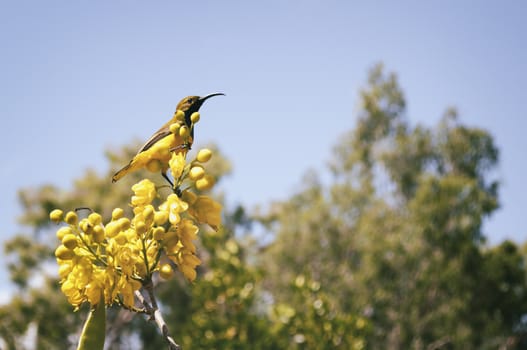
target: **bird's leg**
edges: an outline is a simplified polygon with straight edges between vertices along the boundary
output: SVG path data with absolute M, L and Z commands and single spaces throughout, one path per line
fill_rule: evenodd
M 182 192 L 180 188 L 179 187 L 175 187 L 177 188 L 173 188 L 175 189 L 173 190 L 176 195 L 181 198 L 182 194 Z
M 161 172 L 162 176 L 168 181 L 170 185 L 173 190 L 174 193 L 179 197 L 181 197 L 182 193 L 179 187 L 174 187 L 174 185 L 173 183 L 165 172 Z
M 165 172 L 161 172 L 162 175 L 168 182 L 171 186 L 173 189 L 174 185 L 173 183 Z

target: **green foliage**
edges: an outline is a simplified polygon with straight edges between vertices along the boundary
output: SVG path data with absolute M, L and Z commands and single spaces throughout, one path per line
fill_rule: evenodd
M 330 293 L 322 290 L 319 282 L 312 280 L 307 280 L 304 275 L 299 275 L 290 286 L 291 298 L 288 303 L 276 303 L 272 310 L 271 318 L 273 322 L 273 333 L 279 343 L 278 347 L 285 349 L 364 349 L 366 345 L 365 338 L 372 331 L 369 321 L 363 317 L 342 312 L 338 310 Z
M 295 292 L 287 288 L 294 276 L 304 274 L 316 277 L 336 307 L 336 312 L 354 315 L 366 315 L 373 331 L 364 335 L 367 347 L 396 349 L 489 348 L 507 344 L 518 344 L 522 334 L 522 316 L 527 312 L 524 257 L 517 253 L 517 248 L 511 243 L 486 251 L 481 227 L 483 222 L 498 206 L 498 182 L 490 176 L 498 160 L 498 151 L 490 134 L 484 130 L 465 126 L 460 123 L 454 110 L 449 110 L 436 127 L 411 126 L 405 118 L 405 99 L 394 74 L 385 74 L 381 65 L 372 68 L 368 86 L 361 93 L 361 108 L 356 128 L 345 135 L 337 145 L 330 166 L 333 181 L 323 185 L 314 173 L 306 180 L 304 189 L 286 201 L 274 204 L 270 212 L 260 220 L 276 238 L 265 254 L 265 266 L 270 272 L 268 282 L 280 300 L 292 300 Z

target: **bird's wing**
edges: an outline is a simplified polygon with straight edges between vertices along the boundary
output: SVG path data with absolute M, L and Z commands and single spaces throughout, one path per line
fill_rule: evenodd
M 164 126 L 151 136 L 151 137 L 140 149 L 137 153 L 138 154 L 147 150 L 152 147 L 155 143 L 167 136 L 171 134 L 171 133 L 168 126 Z

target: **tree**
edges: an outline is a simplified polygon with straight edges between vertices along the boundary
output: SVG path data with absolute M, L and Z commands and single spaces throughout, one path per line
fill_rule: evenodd
M 490 176 L 498 160 L 498 151 L 488 131 L 461 125 L 454 109 L 449 109 L 437 127 L 411 126 L 405 118 L 405 100 L 395 74 L 385 74 L 382 65 L 377 65 L 370 72 L 367 88 L 361 91 L 361 108 L 356 128 L 345 135 L 336 146 L 329 169 L 333 180 L 328 184 L 322 184 L 315 172 L 306 179 L 304 189 L 285 202 L 277 203 L 261 221 L 277 237 L 266 253 L 265 265 L 269 266 L 268 287 L 281 301 L 293 298 L 286 286 L 295 275 L 304 274 L 316 279 L 338 307 L 337 312 L 367 315 L 374 329 L 365 341 L 373 348 L 405 349 L 478 348 L 507 343 L 521 323 L 521 317 L 527 310 L 523 261 L 510 241 L 508 249 L 486 250 L 481 229 L 482 221 L 498 208 L 498 182 Z M 514 285 L 514 298 L 499 291 L 505 285 Z M 495 272 L 509 267 L 510 274 Z

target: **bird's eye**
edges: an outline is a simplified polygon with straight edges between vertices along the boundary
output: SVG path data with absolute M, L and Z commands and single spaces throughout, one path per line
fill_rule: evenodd
M 192 98 L 188 98 L 187 103 L 191 104 L 193 101 L 193 99 Z

